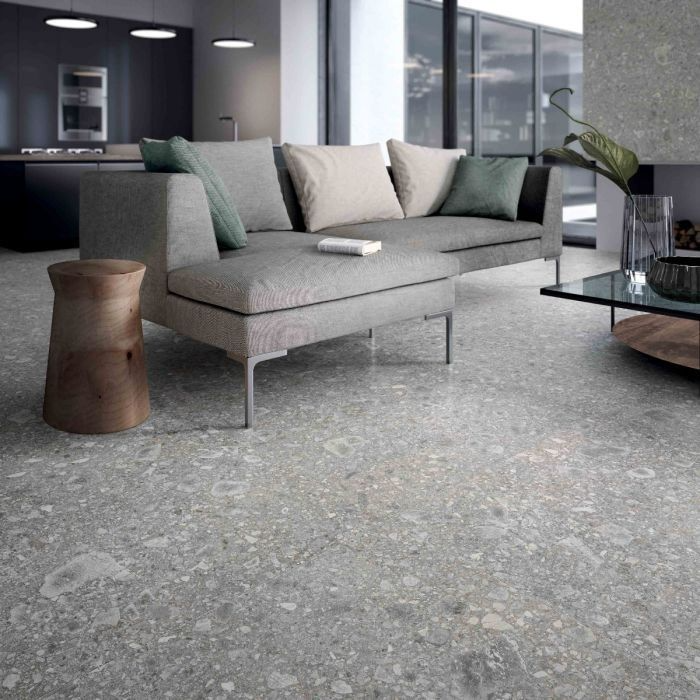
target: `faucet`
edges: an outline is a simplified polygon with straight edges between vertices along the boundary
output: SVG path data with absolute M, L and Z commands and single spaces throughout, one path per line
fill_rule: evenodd
M 238 141 L 238 122 L 232 117 L 234 116 L 220 114 L 219 117 L 219 122 L 226 122 L 230 121 L 232 124 L 232 138 L 233 142 Z

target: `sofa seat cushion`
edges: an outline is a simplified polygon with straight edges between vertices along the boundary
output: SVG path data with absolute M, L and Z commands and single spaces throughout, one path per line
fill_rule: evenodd
M 326 236 L 336 236 L 346 238 L 380 240 L 385 243 L 398 245 L 413 249 L 423 249 L 447 252 L 491 245 L 541 238 L 544 231 L 543 226 L 537 223 L 522 221 L 508 221 L 475 217 L 430 216 L 394 221 L 373 222 L 328 228 L 320 232 Z
M 221 307 L 244 314 L 253 314 L 305 306 L 455 276 L 459 270 L 459 262 L 451 257 L 427 250 L 418 251 L 387 245 L 378 253 L 363 257 L 318 252 L 316 245 L 324 236 L 306 233 L 271 231 L 249 234 L 247 248 L 223 252 L 221 260 L 178 269 L 168 274 L 168 288 L 170 292 L 193 300 Z

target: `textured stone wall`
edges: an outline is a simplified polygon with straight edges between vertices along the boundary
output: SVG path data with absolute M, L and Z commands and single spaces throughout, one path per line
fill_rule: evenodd
M 700 162 L 700 0 L 584 0 L 584 106 L 587 119 L 603 131 L 635 151 L 643 162 Z

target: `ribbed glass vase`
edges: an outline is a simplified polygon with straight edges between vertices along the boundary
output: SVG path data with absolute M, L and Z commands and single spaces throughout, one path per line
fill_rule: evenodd
M 657 257 L 673 256 L 675 249 L 673 230 L 673 200 L 671 196 L 644 195 L 634 195 L 625 197 L 623 223 L 623 238 L 621 252 L 621 268 L 630 281 L 636 283 L 645 283 L 647 274 Z

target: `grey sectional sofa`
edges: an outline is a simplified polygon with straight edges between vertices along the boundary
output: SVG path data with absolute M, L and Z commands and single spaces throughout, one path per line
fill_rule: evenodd
M 561 182 L 559 169 L 531 167 L 527 174 L 517 223 L 443 216 L 371 223 L 305 234 L 298 203 L 286 169 L 278 169 L 279 182 L 295 231 L 250 231 L 246 248 L 233 251 L 218 251 L 203 185 L 196 175 L 130 172 L 85 174 L 81 186 L 80 245 L 81 258 L 124 258 L 143 261 L 148 266 L 141 291 L 142 317 L 222 350 L 245 367 L 245 427 L 254 425 L 254 368 L 259 362 L 285 355 L 289 349 L 414 317 L 446 318 L 446 360 L 452 362 L 452 313 L 455 298 L 454 277 L 462 272 L 538 258 L 558 258 L 561 250 Z M 317 242 L 328 235 L 381 239 L 384 245 L 381 253 L 363 257 L 322 254 L 316 248 Z

